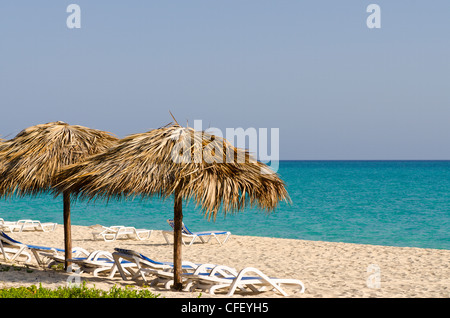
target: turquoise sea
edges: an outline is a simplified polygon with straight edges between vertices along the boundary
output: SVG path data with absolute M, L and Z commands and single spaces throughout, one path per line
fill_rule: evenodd
M 220 213 L 215 222 L 208 222 L 193 202 L 184 205 L 184 222 L 192 231 L 213 230 L 229 230 L 234 234 L 322 241 L 445 249 L 450 249 L 450 161 L 281 161 L 278 172 L 286 183 L 293 204 L 281 203 L 275 212 L 268 215 L 255 209 L 248 209 L 235 214 L 224 215 Z M 164 201 L 156 197 L 148 200 L 137 198 L 129 201 L 89 202 L 76 201 L 72 206 L 72 225 L 124 225 L 157 230 L 170 229 L 165 220 L 173 216 L 173 199 Z M 0 201 L 0 217 L 6 220 L 33 219 L 62 223 L 62 198 L 54 198 L 50 193 L 38 197 L 28 198 L 14 198 Z

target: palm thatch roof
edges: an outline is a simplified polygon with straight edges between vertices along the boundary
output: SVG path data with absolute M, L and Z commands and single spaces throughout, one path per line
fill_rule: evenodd
M 2 139 L 0 139 L 0 150 L 7 145 L 6 142 L 6 140 Z M 3 160 L 0 159 L 0 175 L 4 167 Z
M 71 125 L 59 121 L 34 126 L 24 129 L 14 138 L 0 144 L 0 161 L 3 168 L 0 167 L 0 196 L 8 197 L 14 194 L 20 196 L 37 194 L 49 190 L 53 183 L 55 175 L 65 166 L 78 162 L 91 155 L 104 151 L 115 144 L 119 140 L 109 133 L 76 125 Z
M 6 147 L 7 143 L 6 145 L 6 140 L 0 138 L 0 149 L 1 151 L 2 147 Z M 0 161 L 0 173 L 1 173 L 3 165 L 3 161 L 1 159 Z
M 204 211 L 208 218 L 215 218 L 220 207 L 224 213 L 242 210 L 246 205 L 255 206 L 266 211 L 272 211 L 281 200 L 290 201 L 283 181 L 264 164 L 256 161 L 246 150 L 235 148 L 225 139 L 176 124 L 169 125 L 143 133 L 131 135 L 123 139 L 105 152 L 91 157 L 80 163 L 62 169 L 58 177 L 58 182 L 54 188 L 56 194 L 68 192 L 77 197 L 90 200 L 100 198 L 105 199 L 140 196 L 145 198 L 155 195 L 166 198 L 178 191 L 183 199 L 194 200 Z

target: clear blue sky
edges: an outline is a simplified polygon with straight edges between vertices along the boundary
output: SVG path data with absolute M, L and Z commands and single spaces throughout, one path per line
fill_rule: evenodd
M 280 159 L 450 159 L 450 0 L 404 0 L 386 1 L 248 0 L 92 1 L 72 0 L 8 1 L 0 1 L 0 136 L 12 139 L 23 127 L 58 120 L 113 132 L 120 137 L 162 126 L 171 121 L 169 109 L 182 125 L 200 118 L 204 124 L 223 129 L 229 127 L 280 128 Z M 81 7 L 81 29 L 70 29 L 66 27 L 67 5 L 75 3 Z M 381 6 L 381 29 L 368 29 L 366 8 L 371 2 Z

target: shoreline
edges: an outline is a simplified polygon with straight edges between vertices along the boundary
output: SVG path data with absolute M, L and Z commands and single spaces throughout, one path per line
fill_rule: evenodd
M 182 246 L 182 260 L 198 263 L 211 263 L 231 266 L 238 270 L 248 267 L 254 267 L 271 277 L 298 279 L 305 285 L 305 291 L 302 295 L 297 288 L 291 287 L 282 288 L 290 295 L 285 297 L 272 291 L 257 293 L 236 293 L 231 298 L 370 298 L 450 298 L 450 250 L 412 247 L 402 247 L 347 243 L 236 235 L 232 234 L 227 242 L 221 246 L 216 242 L 195 243 L 191 246 Z M 100 250 L 113 252 L 115 247 L 125 248 L 135 250 L 156 261 L 173 261 L 173 245 L 168 245 L 159 230 L 154 230 L 149 240 L 142 241 L 122 239 L 111 242 L 100 240 L 93 240 L 92 233 L 98 225 L 86 226 L 72 225 L 73 247 L 81 247 L 89 251 Z M 72 274 L 33 266 L 30 271 L 20 262 L 16 269 L 0 272 L 0 288 L 4 288 L 35 285 L 52 288 L 66 285 Z M 64 244 L 63 226 L 59 224 L 54 232 L 38 232 L 6 233 L 18 241 L 28 244 L 62 248 Z M 118 274 L 113 279 L 103 276 L 94 277 L 90 274 L 83 273 L 80 278 L 87 283 L 87 287 L 109 290 L 112 286 L 142 288 L 133 281 L 123 281 Z M 158 287 L 147 287 L 152 292 L 166 298 L 197 298 L 201 291 L 189 292 L 175 292 Z M 201 298 L 224 298 L 225 294 L 210 295 L 203 292 Z M 1 258 L 0 263 L 2 267 L 12 265 Z

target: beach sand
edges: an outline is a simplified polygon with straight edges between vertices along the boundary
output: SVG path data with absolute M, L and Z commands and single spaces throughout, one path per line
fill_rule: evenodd
M 450 251 L 446 250 L 366 245 L 260 237 L 232 235 L 226 244 L 221 246 L 214 241 L 205 244 L 199 243 L 183 247 L 182 254 L 183 260 L 199 263 L 210 263 L 227 265 L 239 269 L 247 267 L 256 267 L 269 276 L 302 280 L 306 288 L 304 293 L 300 293 L 298 288 L 288 287 L 284 288 L 291 298 L 366 298 L 370 297 L 397 298 L 450 298 Z M 142 241 L 122 239 L 111 242 L 100 240 L 94 240 L 91 234 L 97 226 L 72 226 L 73 247 L 79 246 L 89 251 L 102 250 L 113 252 L 115 247 L 120 247 L 135 250 L 155 260 L 162 261 L 173 261 L 173 246 L 166 243 L 160 231 L 154 231 L 149 240 Z M 72 275 L 61 270 L 47 269 L 17 263 L 9 271 L 0 271 L 0 288 L 34 285 L 53 288 L 60 286 L 66 286 Z M 54 232 L 37 232 L 7 233 L 22 243 L 64 248 L 63 226 L 59 224 Z M 115 285 L 119 287 L 132 286 L 143 288 L 132 281 L 123 281 L 118 275 L 112 279 L 103 276 L 95 277 L 90 274 L 81 274 L 82 279 L 86 281 L 88 286 L 106 290 Z M 197 298 L 201 292 L 178 292 L 167 290 L 162 287 L 145 287 L 161 297 L 172 298 Z M 284 297 L 272 291 L 259 293 L 235 294 L 232 298 L 272 297 Z M 202 292 L 201 298 L 225 297 L 225 294 L 210 295 Z M 4 267 L 11 264 L 0 259 L 0 264 Z

